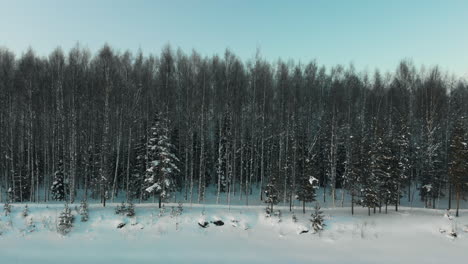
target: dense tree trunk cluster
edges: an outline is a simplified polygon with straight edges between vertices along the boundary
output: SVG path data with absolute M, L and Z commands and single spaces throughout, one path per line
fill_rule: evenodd
M 297 198 L 310 202 L 316 198 L 314 186 L 303 186 L 314 182 L 332 194 L 333 203 L 344 199 L 343 189 L 352 196 L 352 205 L 359 204 L 374 210 L 393 204 L 397 210 L 403 193 L 411 198 L 417 193 L 428 207 L 435 207 L 440 197 L 456 195 L 460 199 L 465 191 L 467 168 L 460 165 L 463 159 L 452 152 L 465 153 L 461 148 L 466 147 L 466 119 L 460 118 L 468 114 L 468 86 L 461 80 L 441 73 L 437 67 L 418 70 L 408 61 L 403 61 L 393 74 L 356 72 L 354 68 L 338 66 L 327 69 L 313 61 L 307 64 L 280 61 L 272 64 L 258 56 L 245 63 L 228 50 L 221 56 L 203 57 L 194 51 L 189 55 L 166 46 L 159 56 L 116 52 L 106 45 L 94 56 L 77 46 L 66 55 L 59 48 L 46 57 L 38 57 L 31 49 L 17 58 L 7 50 L 0 50 L 0 201 L 38 202 L 62 198 L 70 202 L 89 197 L 105 202 L 123 192 L 129 201 L 151 199 L 151 193 L 145 190 L 157 180 L 148 182 L 148 170 L 157 155 L 150 147 L 160 135 L 152 135 L 154 113 L 164 113 L 164 143 L 172 149 L 170 154 L 178 170 L 170 171 L 171 191 L 179 191 L 188 202 L 203 202 L 209 189 L 217 196 L 216 202 L 242 198 L 247 204 L 256 189 L 260 190 L 258 199 L 266 200 L 264 189 L 275 190 L 275 202 L 292 205 Z M 453 126 L 457 123 L 457 138 L 453 142 Z M 450 164 L 458 166 L 450 170 Z

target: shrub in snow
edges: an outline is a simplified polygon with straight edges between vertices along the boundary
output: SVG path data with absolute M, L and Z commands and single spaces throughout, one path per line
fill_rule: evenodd
M 125 214 L 127 216 L 131 217 L 135 216 L 135 211 L 133 202 L 130 201 L 129 204 L 126 209 Z
M 267 217 L 271 217 L 271 212 L 272 214 L 270 206 L 267 206 L 265 210 L 265 216 Z
M 127 223 L 119 223 L 117 226 L 118 230 L 119 229 L 123 228 L 126 224 Z
M 32 217 L 28 219 L 27 225 L 26 232 L 34 232 L 36 230 L 36 226 L 35 225 Z
M 265 197 L 266 195 L 265 203 L 269 204 L 270 210 L 270 214 L 273 210 L 273 206 L 279 202 L 278 191 L 276 178 L 274 177 L 272 177 L 270 181 L 267 185 L 265 191 Z
M 71 211 L 67 204 L 65 204 L 65 207 L 61 214 L 60 214 L 58 223 L 57 227 L 57 231 L 61 234 L 64 235 L 69 233 L 70 232 L 73 225 L 74 216 L 71 213 Z
M 178 215 L 181 215 L 183 211 L 183 203 L 178 203 L 177 211 Z
M 79 212 L 80 216 L 81 214 L 81 222 L 85 222 L 87 221 L 89 217 L 88 212 L 88 205 L 86 200 L 82 200 L 80 205 Z
M 6 216 L 10 215 L 12 206 L 11 205 L 9 202 L 6 202 L 4 205 L 4 210 L 5 216 Z
M 128 206 L 123 202 L 122 201 L 121 205 L 118 205 L 115 210 L 115 213 L 118 214 L 127 216 L 131 217 L 135 216 L 134 204 L 131 202 L 129 202 Z
M 26 204 L 23 210 L 22 215 L 24 218 L 28 216 L 29 214 L 28 204 L 27 206 Z
M 172 218 L 177 217 L 181 215 L 183 211 L 183 207 L 182 203 L 179 203 L 177 207 L 171 207 L 171 214 L 170 214 Z
M 316 233 L 322 230 L 325 225 L 324 223 L 324 219 L 323 212 L 319 209 L 321 209 L 319 205 L 317 203 L 314 208 L 314 212 L 311 214 L 311 218 L 310 220 L 311 224 L 311 228 L 315 231 L 313 232 Z
M 124 202 L 122 202 L 121 205 L 117 205 L 115 209 L 115 214 L 121 214 L 126 211 L 126 206 Z

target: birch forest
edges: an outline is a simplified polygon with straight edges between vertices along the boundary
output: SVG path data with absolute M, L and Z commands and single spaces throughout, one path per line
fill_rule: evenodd
M 401 199 L 420 199 L 431 209 L 440 197 L 449 197 L 447 208 L 455 207 L 467 192 L 468 150 L 467 144 L 468 84 L 462 79 L 446 73 L 438 67 L 415 66 L 410 60 L 402 60 L 392 73 L 360 71 L 352 65 L 325 67 L 316 62 L 268 61 L 260 53 L 244 61 L 228 49 L 222 54 L 205 57 L 195 51 L 189 53 L 167 46 L 155 55 L 117 51 L 105 44 L 95 55 L 78 45 L 67 52 L 58 48 L 46 56 L 39 56 L 31 49 L 20 55 L 5 49 L 0 49 L 0 202 L 30 202 L 66 201 L 70 203 L 91 199 L 105 203 L 120 197 L 133 202 L 159 200 L 159 204 L 176 195 L 188 203 L 203 203 L 207 195 L 214 195 L 218 204 L 242 198 L 247 206 L 252 199 L 291 205 L 296 199 L 304 203 L 327 198 L 317 188 L 331 195 L 332 205 L 339 206 L 345 193 L 350 197 L 351 208 L 362 205 L 370 210 L 397 209 Z

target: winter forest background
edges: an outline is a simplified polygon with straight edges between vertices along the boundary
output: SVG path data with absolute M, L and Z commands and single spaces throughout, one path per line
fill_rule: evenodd
M 316 192 L 318 185 L 331 195 L 333 205 L 339 201 L 337 189 L 344 189 L 349 194 L 351 203 L 372 209 L 398 205 L 403 196 L 422 200 L 427 207 L 434 207 L 438 198 L 449 197 L 447 207 L 456 207 L 450 203 L 462 199 L 468 186 L 468 150 L 467 143 L 468 85 L 462 80 L 444 73 L 437 67 L 417 68 L 409 61 L 402 61 L 394 73 L 360 72 L 352 66 L 337 66 L 327 69 L 314 61 L 306 63 L 279 60 L 274 62 L 265 61 L 260 54 L 245 63 L 229 50 L 219 56 L 203 57 L 195 51 L 189 54 L 166 46 L 158 56 L 116 51 L 106 44 L 95 56 L 78 46 L 66 53 L 57 48 L 47 57 L 39 57 L 30 49 L 19 57 L 4 48 L 0 52 L 0 202 L 45 202 L 55 200 L 73 202 L 95 198 L 103 203 L 120 195 L 128 201 L 141 202 L 149 199 L 164 202 L 173 192 L 183 196 L 183 200 L 192 203 L 202 203 L 210 190 L 215 193 L 218 203 L 221 198 L 244 197 L 246 204 L 252 199 L 261 199 L 273 205 L 279 202 L 290 204 L 296 199 L 306 202 L 322 199 Z

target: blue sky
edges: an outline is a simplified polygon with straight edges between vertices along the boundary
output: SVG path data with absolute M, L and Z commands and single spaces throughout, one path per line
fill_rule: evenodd
M 244 60 L 252 59 L 258 47 L 262 55 L 272 62 L 279 58 L 291 59 L 305 63 L 312 59 L 328 66 L 339 64 L 347 65 L 352 62 L 358 70 L 372 70 L 377 67 L 383 71 L 393 71 L 401 59 L 409 58 L 418 66 L 422 64 L 427 66 L 440 65 L 443 69 L 468 79 L 468 0 L 454 0 L 311 0 L 307 1 L 247 0 L 174 0 L 170 1 L 116 0 L 79 0 L 72 1 L 60 0 L 0 0 L 0 45 L 8 48 L 19 55 L 30 46 L 40 55 L 46 55 L 58 45 L 67 50 L 78 42 L 95 53 L 106 42 L 116 49 L 136 51 L 140 48 L 146 53 L 159 53 L 162 46 L 168 43 L 187 52 L 195 49 L 204 55 L 222 54 L 227 47 Z

